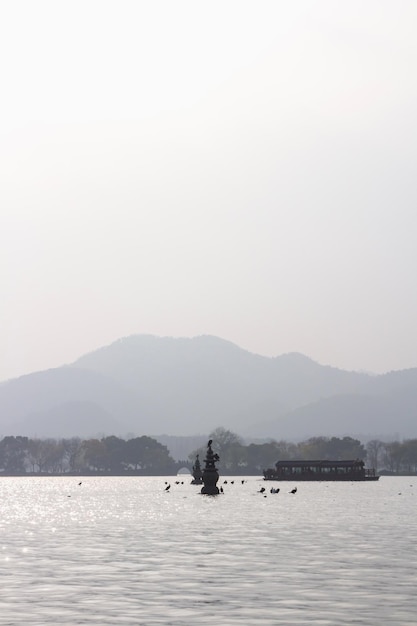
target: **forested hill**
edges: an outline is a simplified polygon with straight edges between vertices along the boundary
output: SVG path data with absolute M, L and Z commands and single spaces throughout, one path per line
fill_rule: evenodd
M 313 435 L 366 435 L 391 438 L 396 433 L 403 437 L 416 437 L 417 369 L 377 376 L 345 371 L 316 363 L 308 357 L 296 353 L 270 358 L 250 353 L 227 341 L 211 336 L 178 339 L 136 334 L 83 356 L 71 365 L 29 375 L 3 383 L 0 387 L 0 434 L 17 434 L 45 436 L 89 436 L 96 434 L 196 435 L 206 433 L 221 425 L 243 435 L 280 438 L 302 438 Z

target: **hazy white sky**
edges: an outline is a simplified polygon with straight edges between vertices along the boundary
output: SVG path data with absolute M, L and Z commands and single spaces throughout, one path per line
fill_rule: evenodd
M 85 353 L 127 335 L 139 333 L 174 336 L 216 335 L 264 356 L 299 351 L 326 365 L 379 372 L 417 366 L 417 122 L 417 3 L 413 0 L 222 1 L 3 0 L 0 5 L 0 380 L 70 362 Z

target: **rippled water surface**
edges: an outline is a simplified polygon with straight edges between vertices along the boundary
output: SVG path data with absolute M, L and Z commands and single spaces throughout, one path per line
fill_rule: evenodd
M 300 483 L 296 495 L 288 493 L 295 483 L 265 483 L 256 476 L 224 485 L 224 495 L 210 497 L 198 495 L 200 488 L 189 484 L 190 478 L 182 476 L 179 486 L 172 477 L 74 478 L 0 478 L 0 624 L 9 626 L 59 624 L 210 626 L 316 624 L 334 626 L 349 624 L 399 626 L 417 624 L 416 575 L 417 551 L 417 478 L 382 477 L 377 483 Z M 280 494 L 270 495 L 270 485 L 281 486 Z M 165 479 L 171 483 L 171 490 L 165 493 Z M 266 485 L 267 498 L 257 492 Z

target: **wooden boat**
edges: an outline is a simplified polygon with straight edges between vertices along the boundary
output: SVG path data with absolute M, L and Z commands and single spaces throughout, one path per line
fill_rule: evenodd
M 278 461 L 275 465 L 275 469 L 267 469 L 263 471 L 264 480 L 293 481 L 374 481 L 379 480 L 379 475 L 377 475 L 374 469 L 365 468 L 365 463 L 361 460 L 354 460 L 333 461 L 325 460 L 296 460 Z

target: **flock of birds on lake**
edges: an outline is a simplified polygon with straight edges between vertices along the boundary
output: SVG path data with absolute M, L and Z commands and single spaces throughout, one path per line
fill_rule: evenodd
M 266 487 L 261 487 L 257 493 L 261 494 L 265 497 L 267 497 L 266 492 Z M 280 488 L 271 487 L 270 494 L 277 494 L 280 492 Z M 171 488 L 171 484 L 167 481 L 165 481 L 165 486 L 164 491 L 169 492 Z M 223 483 L 224 485 L 229 484 L 234 485 L 236 480 L 224 480 Z M 184 481 L 175 480 L 175 485 L 184 485 Z M 291 490 L 287 493 L 294 494 L 297 492 L 297 486 Z M 223 486 L 220 485 L 219 492 L 223 494 L 224 492 Z M 248 480 L 243 479 L 240 481 L 243 486 Z M 82 481 L 78 482 L 78 486 L 82 486 Z M 71 498 L 71 495 L 67 495 L 67 497 Z
M 269 491 L 270 494 L 277 494 L 281 492 L 280 488 L 271 487 Z M 265 487 L 261 487 L 257 493 L 262 494 L 266 498 L 267 496 Z M 171 488 L 171 484 L 165 481 L 165 492 L 169 492 Z M 224 480 L 222 484 L 229 484 L 234 485 L 236 480 Z M 297 487 L 295 487 L 288 492 L 288 493 L 293 495 L 297 493 Z M 184 485 L 184 481 L 177 480 L 175 483 L 177 485 Z M 224 492 L 223 486 L 220 485 L 219 492 L 223 494 Z M 243 486 L 248 480 L 243 479 L 240 481 Z M 83 484 L 81 480 L 78 484 L 79 487 Z M 400 491 L 397 495 L 403 495 Z M 67 495 L 68 498 L 71 498 L 71 495 Z M 413 487 L 412 483 L 409 487 Z
M 271 495 L 272 494 L 277 494 L 280 492 L 280 488 L 271 487 L 269 491 Z M 261 494 L 265 497 L 267 497 L 266 491 L 266 487 L 261 487 L 257 493 Z M 172 485 L 165 480 L 165 492 L 170 491 Z M 236 480 L 224 480 L 223 485 L 229 484 L 234 485 Z M 297 487 L 295 487 L 288 492 L 290 494 L 297 494 Z M 180 481 L 176 480 L 175 483 L 177 485 L 184 485 L 184 481 Z M 223 494 L 224 492 L 223 486 L 220 485 L 219 492 Z M 243 479 L 240 481 L 243 486 L 248 480 Z

